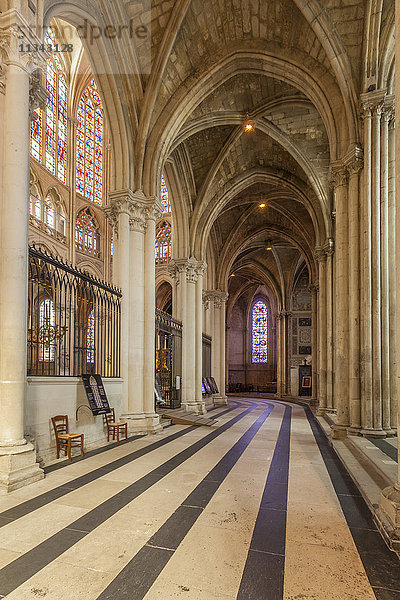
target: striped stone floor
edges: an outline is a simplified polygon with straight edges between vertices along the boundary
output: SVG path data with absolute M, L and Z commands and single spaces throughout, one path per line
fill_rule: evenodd
M 0 596 L 15 600 L 143 600 L 234 600 L 400 600 L 400 564 L 396 556 L 387 549 L 377 531 L 368 508 L 348 474 L 335 455 L 309 409 L 270 400 L 234 398 L 227 407 L 219 407 L 210 413 L 218 422 L 212 427 L 173 425 L 157 435 L 139 438 L 49 473 L 44 480 L 0 499 Z

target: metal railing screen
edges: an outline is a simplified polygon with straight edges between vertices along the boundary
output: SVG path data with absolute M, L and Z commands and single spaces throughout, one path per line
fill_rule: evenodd
M 72 266 L 34 246 L 29 246 L 28 306 L 27 372 L 30 376 L 79 376 L 83 373 L 98 373 L 105 377 L 120 377 L 120 354 L 121 292 L 115 287 Z

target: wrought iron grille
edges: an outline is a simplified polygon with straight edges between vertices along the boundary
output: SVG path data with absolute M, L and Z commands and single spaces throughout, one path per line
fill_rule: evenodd
M 98 373 L 105 377 L 120 377 L 120 307 L 122 294 L 118 289 L 80 270 L 34 246 L 29 246 L 28 311 L 27 368 L 28 375 L 39 376 L 79 376 L 83 373 Z
M 156 350 L 155 354 L 156 362 L 156 375 L 160 382 L 167 408 L 176 408 L 180 406 L 181 402 L 181 390 L 176 388 L 176 376 L 181 376 L 182 354 L 182 323 L 172 318 L 169 314 L 157 309 L 155 317 L 156 321 Z

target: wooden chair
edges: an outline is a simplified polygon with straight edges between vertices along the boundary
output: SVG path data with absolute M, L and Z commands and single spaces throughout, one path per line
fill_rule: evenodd
M 84 434 L 77 433 L 73 434 L 69 434 L 68 415 L 58 415 L 51 418 L 51 419 L 55 433 L 57 452 L 57 460 L 59 457 L 60 449 L 63 449 L 68 457 L 69 461 L 71 461 L 71 446 L 80 446 L 81 456 L 84 456 L 83 447 Z
M 111 412 L 104 415 L 106 427 L 107 427 L 107 441 L 110 441 L 110 435 L 112 434 L 112 438 L 113 440 L 117 439 L 118 444 L 120 440 L 120 429 L 124 434 L 127 440 L 127 422 L 115 422 L 115 412 L 114 408 L 110 408 Z

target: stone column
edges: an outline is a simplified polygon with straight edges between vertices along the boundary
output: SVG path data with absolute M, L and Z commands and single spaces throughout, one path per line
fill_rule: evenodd
M 206 263 L 199 261 L 196 269 L 197 273 L 196 290 L 196 299 L 195 303 L 196 317 L 196 369 L 195 392 L 195 400 L 197 404 L 197 411 L 202 414 L 206 413 L 206 409 L 202 394 L 202 385 L 203 351 L 202 337 L 203 333 L 203 277 L 206 270 Z
M 390 546 L 395 551 L 400 552 L 400 461 L 399 464 L 398 478 L 396 483 L 382 491 L 380 505 L 377 514 L 381 530 Z M 396 253 L 395 251 L 397 273 L 400 273 L 400 162 L 400 131 L 397 129 L 395 138 L 396 160 L 396 190 L 395 194 L 396 228 Z M 398 35 L 396 38 L 396 59 L 398 64 L 400 64 L 400 39 Z M 396 94 L 399 99 L 400 96 L 400 69 L 396 73 Z M 400 11 L 396 11 L 396 23 L 397 31 L 400 31 Z M 396 284 L 396 295 L 400 298 L 400 277 L 397 277 Z M 397 331 L 400 331 L 400 311 L 397 311 L 396 316 Z M 400 356 L 400 336 L 397 336 L 397 356 Z M 400 378 L 400 360 L 397 364 L 397 377 Z M 400 385 L 397 388 L 397 401 L 400 390 Z M 398 408 L 400 404 L 398 400 Z
M 383 438 L 386 434 L 382 427 L 382 341 L 381 252 L 381 117 L 384 102 L 385 90 L 377 90 L 362 95 L 361 99 L 364 119 L 364 148 L 365 158 L 364 175 L 363 228 L 364 248 L 362 282 L 363 299 L 362 304 L 363 321 L 362 342 L 362 389 L 363 393 L 362 418 L 361 434 Z
M 349 308 L 348 253 L 349 244 L 348 237 L 348 172 L 341 162 L 332 166 L 332 181 L 334 186 L 336 215 L 335 287 L 336 291 L 335 330 L 335 393 L 337 401 L 337 420 L 333 433 L 334 437 L 341 437 L 346 434 L 346 430 L 349 425 Z
M 129 367 L 129 346 L 130 290 L 130 226 L 129 222 L 130 214 L 130 203 L 133 192 L 126 189 L 124 190 L 114 191 L 109 193 L 109 204 L 105 209 L 105 213 L 114 231 L 114 283 L 122 290 L 121 311 L 120 364 L 120 375 L 123 380 L 122 391 L 122 405 L 123 413 L 129 412 L 129 379 L 128 375 Z
M 317 414 L 322 416 L 327 410 L 327 322 L 327 313 L 326 274 L 326 262 L 327 256 L 323 248 L 317 248 L 315 254 L 318 265 L 319 299 L 318 306 L 318 368 L 319 390 L 318 398 L 319 402 Z
M 334 382 L 333 378 L 334 368 L 334 348 L 333 315 L 333 294 L 334 290 L 333 271 L 334 249 L 334 240 L 330 237 L 326 249 L 327 260 L 326 269 L 326 309 L 327 313 L 326 328 L 327 332 L 326 343 L 327 385 L 327 402 L 326 404 L 328 412 L 332 412 L 335 410 L 334 401 Z
M 397 432 L 391 427 L 390 371 L 389 305 L 390 300 L 389 283 L 389 189 L 389 121 L 391 120 L 393 112 L 393 106 L 389 106 L 385 105 L 383 111 L 381 122 L 381 130 L 380 161 L 381 167 L 380 212 L 381 230 L 380 234 L 381 256 L 381 308 L 382 356 L 382 427 L 385 432 L 392 435 Z
M 147 431 L 146 423 L 142 422 L 145 418 L 145 411 L 143 402 L 144 396 L 144 382 L 143 378 L 144 366 L 144 308 L 145 304 L 144 289 L 146 273 L 144 267 L 144 241 L 146 229 L 146 200 L 137 193 L 130 196 L 129 229 L 129 239 L 127 248 L 129 252 L 129 324 L 128 367 L 129 391 L 123 417 L 128 423 L 129 430 L 133 433 L 139 430 Z
M 212 308 L 214 317 L 213 321 L 212 342 L 212 374 L 216 381 L 219 390 L 220 390 L 221 378 L 221 370 L 220 372 L 221 365 L 220 358 L 222 341 L 220 337 L 221 327 L 220 323 L 221 317 L 221 312 L 218 306 L 218 300 L 215 300 L 214 293 L 210 292 L 211 296 Z
M 388 217 L 388 238 L 389 270 L 389 350 L 390 372 L 391 424 L 392 429 L 397 430 L 397 377 L 396 340 L 397 336 L 396 323 L 396 227 L 395 192 L 395 118 L 393 112 L 389 125 L 388 148 L 388 208 L 389 212 Z
M 319 396 L 319 379 L 318 375 L 319 371 L 318 366 L 318 317 L 317 319 L 318 311 L 318 301 L 319 287 L 318 283 L 313 283 L 310 287 L 312 303 L 312 396 L 311 400 L 316 403 Z
M 361 148 L 356 146 L 353 150 L 353 155 L 348 156 L 347 167 L 349 175 L 348 207 L 349 229 L 349 284 L 348 288 L 349 292 L 349 397 L 350 425 L 349 432 L 358 433 L 361 427 L 360 358 L 360 235 L 360 205 L 359 182 L 360 172 L 363 166 L 363 156 Z
M 188 411 L 204 414 L 206 411 L 201 390 L 202 358 L 202 308 L 203 298 L 202 281 L 206 266 L 204 262 L 191 258 L 174 259 L 169 266 L 169 270 L 175 279 L 177 288 L 177 318 L 181 319 L 183 324 L 182 337 L 182 406 Z
M 155 380 L 155 251 L 156 219 L 162 216 L 162 209 L 161 204 L 157 198 L 153 197 L 146 199 L 147 203 L 146 216 L 146 227 L 144 243 L 144 350 L 143 359 L 144 363 L 143 368 L 143 408 L 146 424 L 146 430 L 149 432 L 156 432 L 161 430 L 160 419 L 155 410 L 154 382 Z M 131 285 L 135 285 L 134 281 Z
M 214 306 L 215 312 L 219 313 L 219 317 L 217 321 L 219 325 L 219 332 L 215 331 L 218 336 L 220 341 L 219 348 L 219 380 L 218 384 L 220 395 L 215 400 L 216 404 L 221 404 L 226 405 L 227 403 L 226 388 L 225 390 L 226 382 L 226 302 L 228 298 L 228 294 L 220 290 L 216 290 L 214 297 Z
M 291 315 L 287 310 L 282 310 L 277 314 L 278 328 L 278 365 L 277 388 L 277 397 L 282 397 L 288 395 L 289 385 L 287 368 L 288 362 L 288 321 Z
M 28 266 L 29 156 L 30 141 L 29 136 L 30 113 L 29 106 L 29 70 L 25 59 L 18 51 L 18 43 L 30 41 L 23 38 L 17 26 L 28 27 L 15 11 L 8 11 L 0 15 L 1 38 L 0 42 L 5 58 L 2 70 L 5 74 L 5 92 L 1 142 L 4 149 L 1 168 L 2 193 L 1 200 L 0 247 L 0 405 L 1 412 L 0 427 L 0 493 L 8 492 L 43 478 L 43 472 L 36 462 L 36 454 L 33 446 L 24 439 L 24 414 L 26 390 L 27 292 Z

